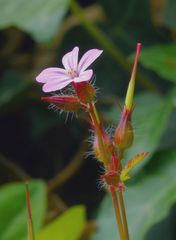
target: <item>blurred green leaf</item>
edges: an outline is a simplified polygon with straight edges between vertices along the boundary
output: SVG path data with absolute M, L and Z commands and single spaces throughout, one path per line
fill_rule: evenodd
M 158 168 L 147 174 L 135 184 L 129 187 L 124 194 L 128 222 L 130 235 L 132 240 L 139 240 L 143 239 L 148 230 L 155 224 L 166 217 L 170 208 L 176 201 L 176 176 L 175 172 L 176 166 L 176 151 L 168 151 L 163 153 L 156 155 L 153 160 L 157 163 Z M 106 239 L 117 240 L 117 230 L 111 198 L 109 193 L 105 198 L 101 206 L 98 217 L 98 228 L 97 232 L 93 238 L 93 240 L 108 240 Z
M 172 124 L 176 122 L 176 108 L 173 109 L 175 110 L 173 110 L 170 118 L 168 124 L 167 128 L 161 140 L 160 145 L 160 149 L 164 150 L 176 147 L 176 124 Z
M 168 27 L 172 28 L 176 28 L 176 2 L 175 0 L 167 0 L 166 3 L 164 11 L 164 15 L 162 21 L 163 19 L 163 24 Z
M 125 159 L 129 159 L 134 156 L 134 155 L 145 151 L 149 152 L 149 157 L 154 153 L 159 144 L 159 142 L 167 126 L 168 121 L 173 107 L 173 97 L 175 91 L 171 93 L 165 98 L 149 93 L 145 93 L 137 95 L 135 99 L 135 109 L 133 115 L 133 121 L 134 131 L 135 137 L 133 146 L 128 150 L 125 155 Z M 111 112 L 107 115 L 109 119 L 113 122 L 117 124 L 117 122 L 120 117 L 120 112 L 117 106 L 113 107 Z M 140 169 L 149 159 L 147 156 L 134 170 Z
M 28 1 L 20 0 L 7 0 L 4 4 L 4 0 L 0 0 L 0 28 L 2 29 L 11 26 L 16 26 L 32 35 L 34 39 L 40 42 L 49 41 L 58 31 L 59 27 L 68 7 L 70 0 L 54 0 L 50 1 L 42 0 L 32 0 Z M 20 10 L 20 15 L 19 13 Z
M 143 66 L 150 69 L 154 71 L 160 76 L 170 81 L 175 82 L 176 82 L 176 44 L 174 43 L 172 44 L 156 45 L 151 47 L 145 48 L 141 51 L 141 54 L 139 60 Z
M 98 0 L 98 2 L 102 5 L 110 20 L 118 24 L 119 25 L 125 24 L 133 19 L 133 22 L 135 19 L 135 23 L 138 20 L 143 21 L 147 21 L 149 18 L 149 3 L 147 0 L 143 0 L 142 2 L 139 0 L 133 0 L 121 1 L 111 0 L 111 4 L 109 4 L 109 2 L 105 0 Z M 140 10 L 142 7 L 143 11 L 141 12 Z M 138 14 L 135 13 L 137 12 Z
M 0 232 L 1 240 L 27 240 L 27 220 L 26 207 L 25 186 L 23 183 L 13 183 L 2 186 L 0 189 Z M 43 181 L 37 180 L 39 181 L 33 181 L 29 182 L 29 186 L 31 203 L 32 215 L 34 225 L 35 233 L 39 230 L 43 222 L 46 208 L 46 192 L 45 185 Z
M 85 208 L 82 206 L 75 206 L 66 211 L 63 215 L 59 217 L 51 223 L 41 230 L 37 236 L 36 240 L 54 240 L 58 239 L 65 240 L 78 240 L 80 237 L 82 232 L 83 232 L 85 225 Z

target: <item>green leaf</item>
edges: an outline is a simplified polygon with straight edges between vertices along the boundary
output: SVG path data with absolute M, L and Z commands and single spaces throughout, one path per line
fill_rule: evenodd
M 59 27 L 68 7 L 70 0 L 54 0 L 50 1 L 44 0 L 32 0 L 28 1 L 20 0 L 7 0 L 4 4 L 4 0 L 0 0 L 0 28 L 2 29 L 11 26 L 16 26 L 32 35 L 34 39 L 40 42 L 49 41 L 58 31 Z M 20 15 L 19 13 L 20 10 Z
M 129 175 L 128 175 L 131 170 L 145 158 L 148 154 L 148 152 L 145 152 L 138 154 L 134 156 L 134 157 L 129 160 L 128 161 L 126 165 L 122 170 L 120 175 L 120 179 L 121 181 L 125 181 L 131 178 L 130 177 Z
M 0 189 L 0 232 L 1 240 L 27 240 L 27 221 L 25 187 L 24 183 L 12 183 L 2 186 Z M 46 192 L 45 185 L 43 181 L 38 180 L 29 182 L 29 186 L 31 203 L 32 215 L 34 225 L 35 233 L 40 229 L 44 219 L 46 207 Z
M 166 98 L 162 97 L 149 93 L 145 93 L 138 95 L 135 99 L 135 107 L 134 112 L 132 118 L 134 129 L 134 143 L 130 149 L 128 149 L 125 155 L 126 161 L 136 154 L 147 151 L 149 153 L 149 157 L 147 157 L 133 170 L 135 171 L 139 170 L 149 159 L 156 150 L 159 144 L 159 142 L 167 126 L 168 121 L 173 107 L 173 97 L 174 93 L 169 94 Z M 120 112 L 116 106 L 112 108 L 112 111 L 108 115 L 109 120 L 117 124 L 118 120 L 120 117 Z
M 163 16 L 162 21 L 164 25 L 170 28 L 174 28 L 175 30 L 176 26 L 176 13 L 175 15 L 176 9 L 176 1 L 174 0 L 167 0 L 166 3 Z
M 154 71 L 160 76 L 170 81 L 175 82 L 176 82 L 176 45 L 174 42 L 173 44 L 157 45 L 151 47 L 145 48 L 141 51 L 141 54 L 139 60 L 143 66 L 150 69 Z
M 82 233 L 85 226 L 85 208 L 82 206 L 76 206 L 67 210 L 63 215 L 59 217 L 51 223 L 49 224 L 44 228 L 39 233 L 36 238 L 36 240 L 54 240 L 58 239 L 67 240 L 77 240 L 80 238 L 81 234 Z
M 166 217 L 168 213 L 170 208 L 176 201 L 176 193 L 175 189 L 176 185 L 176 176 L 175 172 L 176 166 L 176 151 L 169 151 L 156 155 L 153 160 L 157 163 L 158 168 L 156 170 L 156 165 L 152 173 L 148 171 L 148 174 L 135 184 L 129 187 L 124 194 L 125 203 L 129 228 L 130 236 L 130 240 L 140 240 L 144 238 L 148 230 L 155 224 Z M 98 230 L 92 240 L 105 240 L 109 239 L 114 240 L 118 239 L 117 236 L 117 230 L 111 198 L 109 193 L 105 198 L 101 206 L 98 217 Z

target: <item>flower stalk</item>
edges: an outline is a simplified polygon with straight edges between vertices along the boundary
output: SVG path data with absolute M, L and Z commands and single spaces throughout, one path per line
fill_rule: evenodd
M 94 103 L 90 103 L 89 106 L 89 113 L 93 123 L 98 140 L 98 144 L 99 150 L 101 154 L 103 163 L 104 163 L 105 167 L 108 166 L 109 162 L 109 157 L 105 148 L 103 137 L 101 126 L 100 124 L 101 124 L 96 108 Z
M 121 213 L 123 225 L 125 237 L 125 240 L 128 240 L 129 239 L 129 235 L 128 226 L 126 214 L 125 206 L 122 192 L 120 191 L 116 194 L 118 194 L 119 204 L 121 211 Z
M 130 159 L 125 167 L 122 164 L 124 153 L 133 143 L 134 135 L 132 123 L 132 115 L 134 108 L 134 98 L 135 82 L 138 60 L 141 47 L 141 43 L 138 43 L 136 49 L 136 54 L 133 68 L 126 95 L 124 107 L 121 111 L 121 117 L 114 134 L 108 134 L 103 125 L 102 118 L 101 120 L 95 105 L 96 90 L 92 84 L 88 82 L 91 78 L 93 74 L 93 70 L 91 69 L 86 70 L 92 62 L 101 55 L 102 51 L 98 49 L 93 49 L 86 52 L 78 63 L 78 56 L 79 48 L 75 47 L 72 51 L 64 55 L 62 62 L 65 68 L 48 68 L 42 71 L 37 77 L 37 81 L 44 84 L 43 89 L 44 92 L 50 92 L 64 88 L 71 83 L 73 90 L 71 95 L 63 95 L 41 98 L 43 100 L 53 104 L 59 109 L 69 112 L 75 112 L 82 109 L 86 114 L 88 113 L 90 118 L 89 121 L 94 133 L 93 138 L 93 148 L 96 158 L 100 161 L 104 168 L 104 174 L 100 177 L 104 183 L 107 190 L 111 193 L 120 239 L 121 240 L 129 240 L 129 234 L 124 201 L 123 198 L 123 191 L 125 191 L 125 181 L 130 178 L 129 173 L 133 167 L 134 167 L 149 153 L 145 152 L 136 155 Z M 31 233 L 31 240 L 34 240 Z
M 129 238 L 128 228 L 125 209 L 123 197 L 121 190 L 118 194 L 116 191 L 112 186 L 109 190 L 110 190 L 114 207 L 115 214 L 118 228 L 119 233 L 120 237 L 121 240 L 128 240 Z M 94 103 L 90 103 L 90 110 L 89 114 L 91 115 L 92 120 L 95 125 L 95 129 L 98 135 L 99 132 L 99 146 L 100 150 L 103 154 L 103 160 L 105 167 L 106 171 L 108 172 L 109 168 L 109 159 L 108 159 L 106 150 L 104 146 L 103 138 L 101 133 L 100 124 L 100 120 Z
M 111 191 L 112 199 L 114 207 L 115 214 L 118 228 L 120 239 L 121 240 L 126 240 L 129 238 L 126 238 L 125 227 L 124 229 L 123 223 L 120 212 L 119 206 L 119 202 L 117 196 L 116 191 L 112 189 Z

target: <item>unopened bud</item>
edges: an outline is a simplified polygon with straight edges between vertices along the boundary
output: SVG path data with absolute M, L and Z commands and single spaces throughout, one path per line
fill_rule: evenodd
M 87 82 L 80 82 L 78 83 L 74 83 L 74 87 L 77 95 L 80 101 L 81 102 L 85 104 L 89 103 L 93 101 L 95 96 L 95 90 L 91 84 Z
M 105 133 L 103 133 L 103 140 L 104 146 L 106 153 L 107 160 L 108 159 L 110 160 L 111 159 L 111 155 L 113 150 L 113 145 L 111 140 L 107 134 Z M 101 151 L 99 140 L 97 135 L 94 136 L 93 148 L 95 155 L 97 159 L 98 160 L 102 162 L 103 162 L 104 157 L 103 156 L 104 152 L 103 154 Z
M 131 122 L 131 115 L 132 111 L 128 110 L 129 109 L 124 108 L 122 114 L 119 124 L 115 132 L 114 136 L 114 140 L 115 146 L 121 150 L 127 149 L 128 148 L 132 145 L 134 136 L 133 129 Z
M 64 111 L 70 112 L 74 112 L 78 111 L 81 107 L 81 105 L 79 99 L 75 96 L 52 96 L 50 97 L 42 97 L 41 100 L 46 101 L 53 104 L 59 109 L 63 110 Z

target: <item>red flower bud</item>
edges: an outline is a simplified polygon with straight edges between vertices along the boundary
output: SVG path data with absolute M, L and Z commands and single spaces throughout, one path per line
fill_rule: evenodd
M 92 85 L 87 82 L 83 82 L 75 83 L 74 81 L 73 85 L 76 93 L 80 101 L 81 102 L 85 104 L 89 103 L 93 101 L 95 96 L 95 90 Z
M 132 145 L 134 136 L 133 132 L 133 128 L 131 122 L 131 118 L 132 110 L 128 110 L 125 106 L 122 112 L 122 115 L 118 126 L 115 132 L 114 139 L 115 146 L 119 148 L 121 150 L 127 149 L 128 148 Z
M 111 155 L 113 150 L 113 144 L 111 140 L 107 134 L 103 132 L 103 131 L 102 129 L 103 134 L 102 132 L 103 139 L 105 150 L 107 154 L 107 156 L 109 160 L 111 159 Z M 95 153 L 95 155 L 97 159 L 98 160 L 102 162 L 103 162 L 103 158 L 102 154 L 104 153 L 101 153 L 98 140 L 98 136 L 96 134 L 94 137 L 93 149 Z
M 74 96 L 53 96 L 49 97 L 42 97 L 41 100 L 46 101 L 55 105 L 56 105 L 57 108 L 63 110 L 63 111 L 74 112 L 78 111 L 81 107 L 81 106 L 80 102 L 78 98 Z

